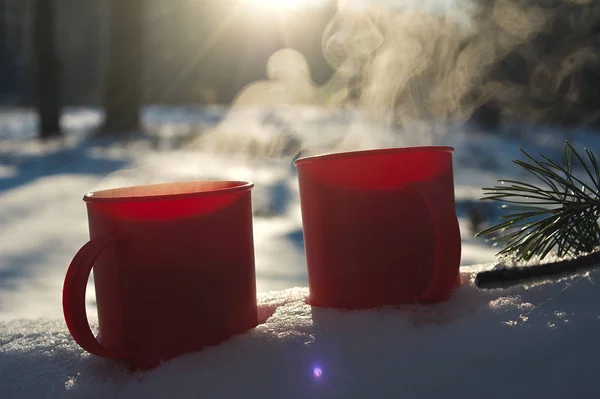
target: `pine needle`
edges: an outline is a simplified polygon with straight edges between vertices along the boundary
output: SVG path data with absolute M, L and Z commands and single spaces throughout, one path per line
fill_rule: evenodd
M 581 156 L 567 140 L 565 146 L 565 165 L 563 166 L 540 153 L 540 159 L 535 159 L 520 147 L 519 149 L 526 159 L 512 161 L 540 181 L 538 185 L 512 180 L 499 181 L 499 185 L 489 188 L 483 188 L 484 196 L 480 199 L 499 202 L 509 213 L 502 217 L 500 223 L 478 233 L 477 237 L 488 236 L 496 243 L 505 247 L 497 254 L 503 256 L 513 256 L 520 261 L 528 261 L 534 258 L 542 259 L 556 250 L 558 257 L 573 256 L 591 252 L 600 245 L 600 227 L 598 223 L 600 216 L 600 167 L 593 153 L 585 148 L 585 156 Z M 583 167 L 586 177 L 575 177 L 573 170 L 576 165 Z

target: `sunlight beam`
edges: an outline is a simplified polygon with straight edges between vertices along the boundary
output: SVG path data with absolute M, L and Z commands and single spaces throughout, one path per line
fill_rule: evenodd
M 319 6 L 324 4 L 324 0 L 244 0 L 243 3 L 249 6 L 254 7 L 258 10 L 263 11 L 291 11 L 305 9 L 311 7 Z

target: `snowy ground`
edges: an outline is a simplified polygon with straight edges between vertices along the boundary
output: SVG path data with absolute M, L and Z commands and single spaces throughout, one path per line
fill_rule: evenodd
M 598 304 L 599 288 L 594 282 L 600 275 L 596 272 L 588 276 L 529 289 L 516 288 L 503 292 L 482 292 L 467 284 L 456 291 L 452 300 L 437 306 L 410 306 L 372 311 L 345 312 L 312 308 L 303 302 L 307 289 L 293 289 L 260 296 L 262 308 L 277 308 L 268 321 L 250 332 L 217 346 L 183 356 L 152 371 L 130 375 L 117 364 L 83 353 L 71 339 L 61 320 L 24 320 L 1 324 L 0 389 L 3 398 L 171 398 L 385 398 L 596 398 L 600 386 L 596 366 L 600 353 L 597 337 L 600 332 Z
M 444 306 L 353 313 L 313 310 L 302 302 L 306 289 L 280 290 L 307 286 L 295 170 L 277 138 L 281 132 L 296 138 L 304 149 L 316 151 L 336 143 L 339 149 L 368 148 L 387 145 L 446 144 L 454 146 L 456 197 L 463 239 L 462 266 L 493 262 L 496 250 L 473 236 L 465 215 L 481 194 L 480 187 L 494 185 L 497 179 L 521 175 L 510 160 L 519 156 L 516 146 L 560 158 L 565 137 L 579 149 L 586 145 L 600 155 L 600 140 L 591 133 L 521 127 L 491 135 L 465 127 L 436 128 L 416 126 L 394 140 L 343 113 L 300 109 L 276 111 L 261 109 L 229 114 L 217 133 L 209 133 L 223 118 L 225 109 L 151 107 L 143 114 L 150 136 L 136 136 L 123 145 L 109 139 L 86 139 L 103 116 L 96 109 L 70 109 L 62 119 L 68 133 L 65 142 L 40 145 L 34 139 L 36 119 L 30 111 L 5 109 L 0 112 L 0 376 L 0 397 L 159 397 L 179 391 L 178 397 L 360 397 L 437 396 L 449 390 L 464 397 L 561 397 L 568 392 L 585 398 L 600 387 L 591 373 L 600 354 L 595 338 L 600 330 L 596 273 L 529 289 L 517 288 L 506 291 L 480 292 L 467 282 Z M 77 249 L 87 241 L 87 219 L 82 196 L 89 191 L 116 186 L 204 178 L 245 179 L 253 181 L 257 283 L 262 305 L 276 311 L 269 321 L 250 333 L 203 352 L 178 359 L 152 372 L 130 377 L 113 364 L 81 353 L 69 337 L 63 324 L 60 293 L 66 268 Z M 88 314 L 95 314 L 92 281 L 88 289 Z M 190 140 L 194 132 L 204 132 L 199 141 Z M 290 386 L 298 387 L 294 393 L 283 395 Z

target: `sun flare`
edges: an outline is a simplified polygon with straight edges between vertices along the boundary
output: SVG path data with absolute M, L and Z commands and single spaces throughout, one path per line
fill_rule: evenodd
M 245 0 L 244 3 L 259 8 L 273 11 L 278 10 L 296 10 L 312 6 L 319 5 L 317 4 L 323 1 L 313 0 Z

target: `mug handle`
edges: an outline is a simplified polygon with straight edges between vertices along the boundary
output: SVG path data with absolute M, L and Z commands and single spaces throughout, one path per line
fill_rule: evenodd
M 435 243 L 435 264 L 433 277 L 427 288 L 415 298 L 415 301 L 439 301 L 447 298 L 447 294 L 455 287 L 459 274 L 461 251 L 461 244 L 460 231 L 457 217 L 454 213 L 445 212 L 436 204 L 436 200 L 443 197 L 441 189 L 431 184 L 409 184 L 422 198 L 429 212 L 434 231 Z M 448 263 L 457 266 L 450 268 L 443 266 Z
M 104 251 L 117 240 L 113 235 L 106 235 L 101 237 L 92 239 L 85 244 L 77 253 L 73 259 L 67 271 L 64 283 L 62 302 L 65 320 L 70 333 L 74 339 L 83 349 L 92 354 L 113 359 L 124 359 L 133 356 L 133 351 L 106 348 L 100 344 L 92 332 L 87 319 L 85 304 L 85 295 L 88 278 L 96 260 Z

